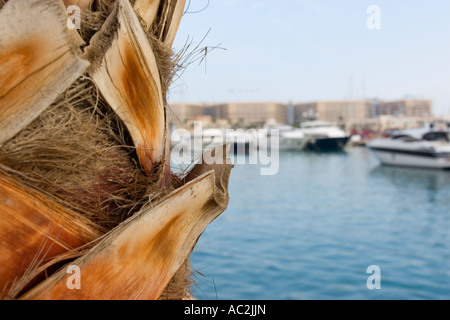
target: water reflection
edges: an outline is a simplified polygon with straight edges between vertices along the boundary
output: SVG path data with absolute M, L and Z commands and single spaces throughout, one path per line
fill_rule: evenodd
M 260 176 L 259 166 L 236 165 L 231 174 L 229 206 L 217 221 L 209 226 L 201 238 L 192 257 L 194 268 L 214 279 L 214 286 L 209 282 L 199 283 L 200 299 L 257 299 L 290 298 L 319 299 L 380 299 L 449 298 L 450 279 L 448 275 L 450 252 L 449 230 L 450 226 L 450 171 L 440 171 L 378 166 L 378 162 L 366 148 L 347 148 L 344 153 L 280 152 L 280 173 L 274 176 Z M 376 293 L 366 289 L 366 268 L 374 263 L 382 268 L 384 288 Z M 246 160 L 248 156 L 242 154 L 240 160 Z
M 370 173 L 371 177 L 387 179 L 395 186 L 401 188 L 414 185 L 423 187 L 428 190 L 437 191 L 450 185 L 450 170 L 441 170 L 427 169 L 413 168 L 389 166 L 381 165 L 372 169 Z

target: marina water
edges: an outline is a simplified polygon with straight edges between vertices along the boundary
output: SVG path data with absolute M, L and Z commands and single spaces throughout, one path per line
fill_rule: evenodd
M 280 153 L 280 169 L 278 175 L 261 177 L 258 165 L 238 165 L 233 169 L 230 184 L 230 203 L 228 209 L 206 229 L 192 255 L 192 264 L 196 271 L 194 293 L 196 299 L 247 299 L 251 300 L 320 299 L 450 299 L 450 171 L 380 166 L 378 162 L 366 148 L 354 147 L 340 153 Z M 379 266 L 381 290 L 368 290 L 367 281 L 371 274 L 366 271 L 372 265 Z

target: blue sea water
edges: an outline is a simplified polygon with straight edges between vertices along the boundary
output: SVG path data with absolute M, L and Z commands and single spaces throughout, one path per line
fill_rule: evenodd
M 235 165 L 230 182 L 230 201 L 228 209 L 205 230 L 192 255 L 192 266 L 196 270 L 194 294 L 197 299 L 297 300 L 314 299 L 450 299 L 450 171 L 402 168 L 381 166 L 366 147 L 354 147 L 340 153 L 280 153 L 280 169 L 278 175 L 261 177 L 259 165 Z M 379 265 L 381 290 L 369 290 L 367 286 L 367 267 Z

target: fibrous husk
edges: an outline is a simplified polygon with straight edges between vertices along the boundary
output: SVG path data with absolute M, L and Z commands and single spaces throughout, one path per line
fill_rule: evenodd
M 96 223 L 107 228 L 112 228 L 140 209 L 146 202 L 151 201 L 170 190 L 171 186 L 166 184 L 167 190 L 156 184 L 159 179 L 163 164 L 159 164 L 151 174 L 145 173 L 139 165 L 138 154 L 125 124 L 111 108 L 93 79 L 87 76 L 83 76 L 62 94 L 46 111 L 16 136 L 0 148 L 0 163 L 6 164 L 15 171 L 17 177 L 26 182 L 33 183 L 36 187 L 52 194 L 76 210 L 82 212 Z M 95 59 L 100 59 L 98 43 L 112 45 L 104 38 L 111 38 L 103 34 L 117 27 L 113 18 L 109 18 L 110 22 L 105 22 L 107 16 L 118 10 L 118 3 L 113 10 L 111 3 L 107 1 L 96 1 L 96 11 L 84 10 L 85 16 L 90 16 L 101 31 L 96 36 L 97 40 L 87 48 L 85 57 L 94 63 Z M 176 69 L 170 52 L 160 45 L 152 35 L 147 35 L 156 60 L 153 64 L 163 71 L 161 80 L 164 96 L 167 92 L 167 86 Z M 164 117 L 158 121 L 142 118 L 142 121 L 150 121 L 150 126 L 155 125 L 165 128 Z M 123 73 L 129 80 L 135 76 L 126 68 Z M 140 99 L 142 108 L 147 108 L 146 101 Z M 133 94 L 137 97 L 142 96 L 137 89 Z M 91 27 L 83 22 L 84 31 Z M 175 184 L 178 178 L 171 175 Z M 165 159 L 170 159 L 170 155 L 165 155 Z
M 198 238 L 206 226 L 226 208 L 229 165 L 209 167 L 200 164 L 184 179 L 170 172 L 170 154 L 166 114 L 168 89 L 179 66 L 180 56 L 174 55 L 171 48 L 183 11 L 184 1 L 162 0 L 158 1 L 96 0 L 10 0 L 6 6 L 0 1 L 0 25 L 9 30 L 3 18 L 6 11 L 14 19 L 28 10 L 17 11 L 18 3 L 36 4 L 35 8 L 51 7 L 43 17 L 51 21 L 46 26 L 60 25 L 46 33 L 50 37 L 56 33 L 69 50 L 64 54 L 72 54 L 72 64 L 65 68 L 49 59 L 49 66 L 44 66 L 43 81 L 31 74 L 17 73 L 27 82 L 33 80 L 33 86 L 21 88 L 16 96 L 0 95 L 0 100 L 8 97 L 18 112 L 3 118 L 19 125 L 12 130 L 0 126 L 0 132 L 7 132 L 0 144 L 0 171 L 11 183 L 30 190 L 30 197 L 34 202 L 28 203 L 24 191 L 15 200 L 24 203 L 38 215 L 43 211 L 51 229 L 59 232 L 37 233 L 23 241 L 29 259 L 15 276 L 15 284 L 5 288 L 5 297 L 14 298 L 31 288 L 44 275 L 50 277 L 26 293 L 22 298 L 123 299 L 181 299 L 192 298 L 189 289 L 191 285 L 189 256 Z M 56 268 L 67 262 L 76 263 L 89 271 L 83 278 L 84 290 L 71 292 L 65 284 L 66 268 L 54 273 Z M 0 204 L 0 214 L 17 224 L 0 225 L 1 250 L 16 248 L 10 226 L 26 231 L 11 215 L 8 207 Z M 67 219 L 55 219 L 68 214 L 75 225 L 91 225 L 96 234 L 65 246 L 59 244 L 73 232 L 76 240 L 79 231 L 67 227 Z M 80 5 L 82 21 L 80 30 L 67 31 L 64 6 Z M 24 52 L 25 59 L 41 59 L 45 48 Z M 5 81 L 13 74 L 10 60 L 6 69 L 0 69 L 6 76 L 3 89 L 12 83 Z M 12 44 L 11 31 L 1 34 L 0 43 Z M 42 32 L 40 27 L 35 33 L 23 34 L 23 41 L 32 43 L 32 35 Z M 7 192 L 4 201 L 14 200 L 14 196 Z M 23 29 L 27 30 L 36 25 L 35 20 Z M 49 83 L 55 86 L 55 90 L 48 90 Z M 124 250 L 117 256 L 116 248 Z M 37 246 L 39 240 L 46 244 Z M 24 96 L 27 103 L 21 103 Z
M 205 227 L 224 211 L 228 203 L 227 182 L 232 165 L 223 165 L 220 171 L 209 171 L 178 189 L 153 206 L 147 207 L 115 229 L 85 255 L 71 263 L 81 268 L 84 281 L 80 290 L 67 290 L 67 274 L 65 268 L 37 286 L 22 297 L 26 299 L 159 299 L 171 280 L 189 256 Z M 185 206 L 188 200 L 190 206 Z
M 149 176 L 141 169 L 134 155 L 134 147 L 127 141 L 126 132 L 122 123 L 98 94 L 95 85 L 90 78 L 84 77 L 75 83 L 50 107 L 15 137 L 0 147 L 0 162 L 9 167 L 17 178 L 55 196 L 62 203 L 83 214 L 97 224 L 109 229 L 113 228 L 136 212 L 146 203 L 167 192 L 155 186 L 156 176 Z

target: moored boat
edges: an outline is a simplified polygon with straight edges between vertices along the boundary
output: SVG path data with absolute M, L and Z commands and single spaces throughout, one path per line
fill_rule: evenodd
M 271 150 L 274 148 L 281 152 L 302 151 L 305 147 L 308 142 L 308 139 L 302 131 L 293 127 L 289 125 L 275 125 L 266 125 L 260 133 L 259 138 L 259 148 L 267 148 Z M 277 145 L 273 144 L 272 137 L 274 135 L 278 135 Z
M 309 140 L 305 147 L 306 150 L 317 151 L 339 151 L 344 149 L 344 148 L 350 140 L 350 136 L 346 135 L 346 133 L 334 124 L 329 122 L 319 121 L 311 121 L 301 124 L 301 130 Z
M 450 139 L 448 131 L 435 131 L 428 128 L 398 131 L 389 138 L 377 139 L 370 142 L 368 146 L 379 160 L 382 164 L 389 165 L 413 167 L 443 169 L 450 169 Z

